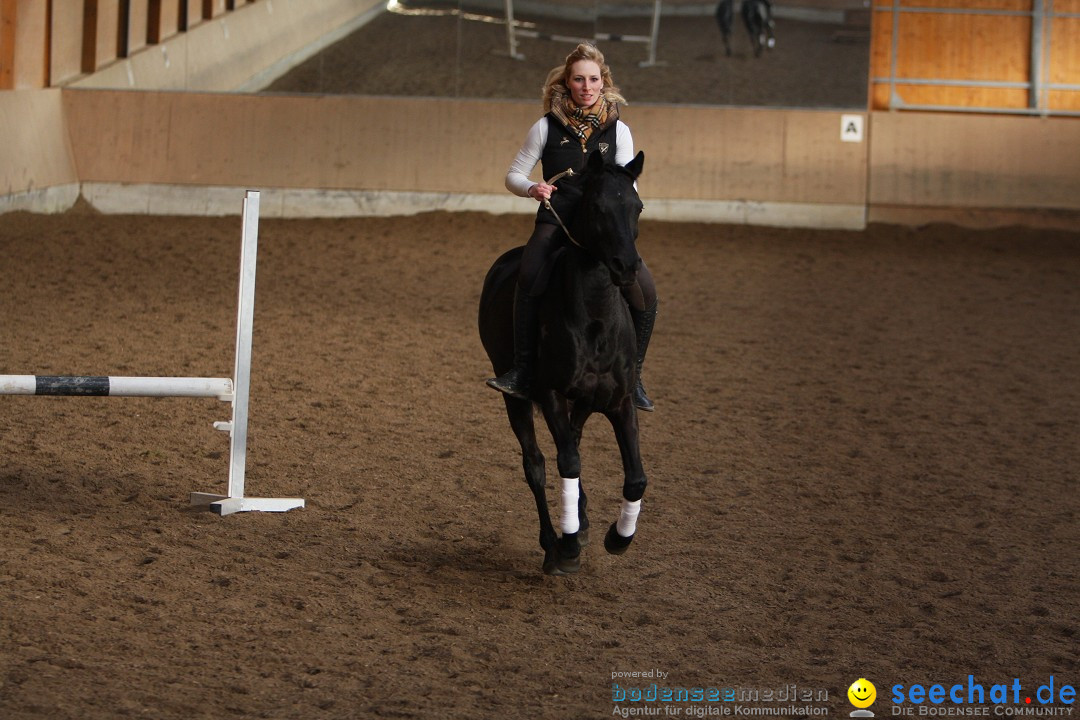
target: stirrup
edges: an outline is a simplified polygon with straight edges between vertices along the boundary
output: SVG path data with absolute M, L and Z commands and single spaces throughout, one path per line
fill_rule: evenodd
M 515 398 L 529 400 L 528 372 L 521 368 L 515 367 L 498 377 L 489 379 L 485 382 L 488 386 Z

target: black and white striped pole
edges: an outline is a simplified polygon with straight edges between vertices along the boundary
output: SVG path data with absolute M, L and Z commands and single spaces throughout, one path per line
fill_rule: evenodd
M 0 394 L 9 395 L 65 396 L 100 397 L 204 397 L 231 400 L 233 393 L 233 381 L 228 378 L 135 377 L 109 376 L 62 376 L 0 375 Z

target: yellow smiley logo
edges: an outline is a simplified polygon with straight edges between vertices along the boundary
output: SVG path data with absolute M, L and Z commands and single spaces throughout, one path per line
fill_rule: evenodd
M 864 678 L 860 678 L 849 687 L 848 692 L 848 697 L 851 704 L 857 708 L 866 708 L 873 704 L 876 698 L 876 689 L 874 685 Z

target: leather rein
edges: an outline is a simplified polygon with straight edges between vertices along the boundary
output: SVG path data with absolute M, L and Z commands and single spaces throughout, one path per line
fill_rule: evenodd
M 560 217 L 551 204 L 549 198 L 544 198 L 544 206 L 553 214 L 567 237 L 572 243 L 580 248 L 584 248 L 571 234 Z M 571 177 L 576 174 L 571 167 L 566 170 L 555 175 L 545 182 L 550 186 L 564 177 Z

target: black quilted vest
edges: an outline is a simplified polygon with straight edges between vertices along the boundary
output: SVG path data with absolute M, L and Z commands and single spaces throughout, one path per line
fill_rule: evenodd
M 617 119 L 612 120 L 592 133 L 583 148 L 577 136 L 573 135 L 553 114 L 547 113 L 548 129 L 547 141 L 541 156 L 541 168 L 545 181 L 570 168 L 576 173 L 582 171 L 588 154 L 595 150 L 600 150 L 606 162 L 614 162 L 616 153 Z M 557 191 L 551 197 L 552 206 L 565 223 L 569 224 L 580 196 L 576 187 L 556 182 Z M 541 203 L 537 216 L 537 222 L 558 224 L 558 219 Z
M 588 153 L 596 149 L 600 149 L 606 161 L 613 162 L 616 154 L 617 119 L 609 121 L 607 125 L 594 131 L 587 140 L 586 145 L 582 149 L 579 139 L 568 130 L 552 113 L 547 113 L 548 131 L 547 141 L 541 157 L 542 172 L 545 180 L 571 167 L 576 173 L 582 170 Z

